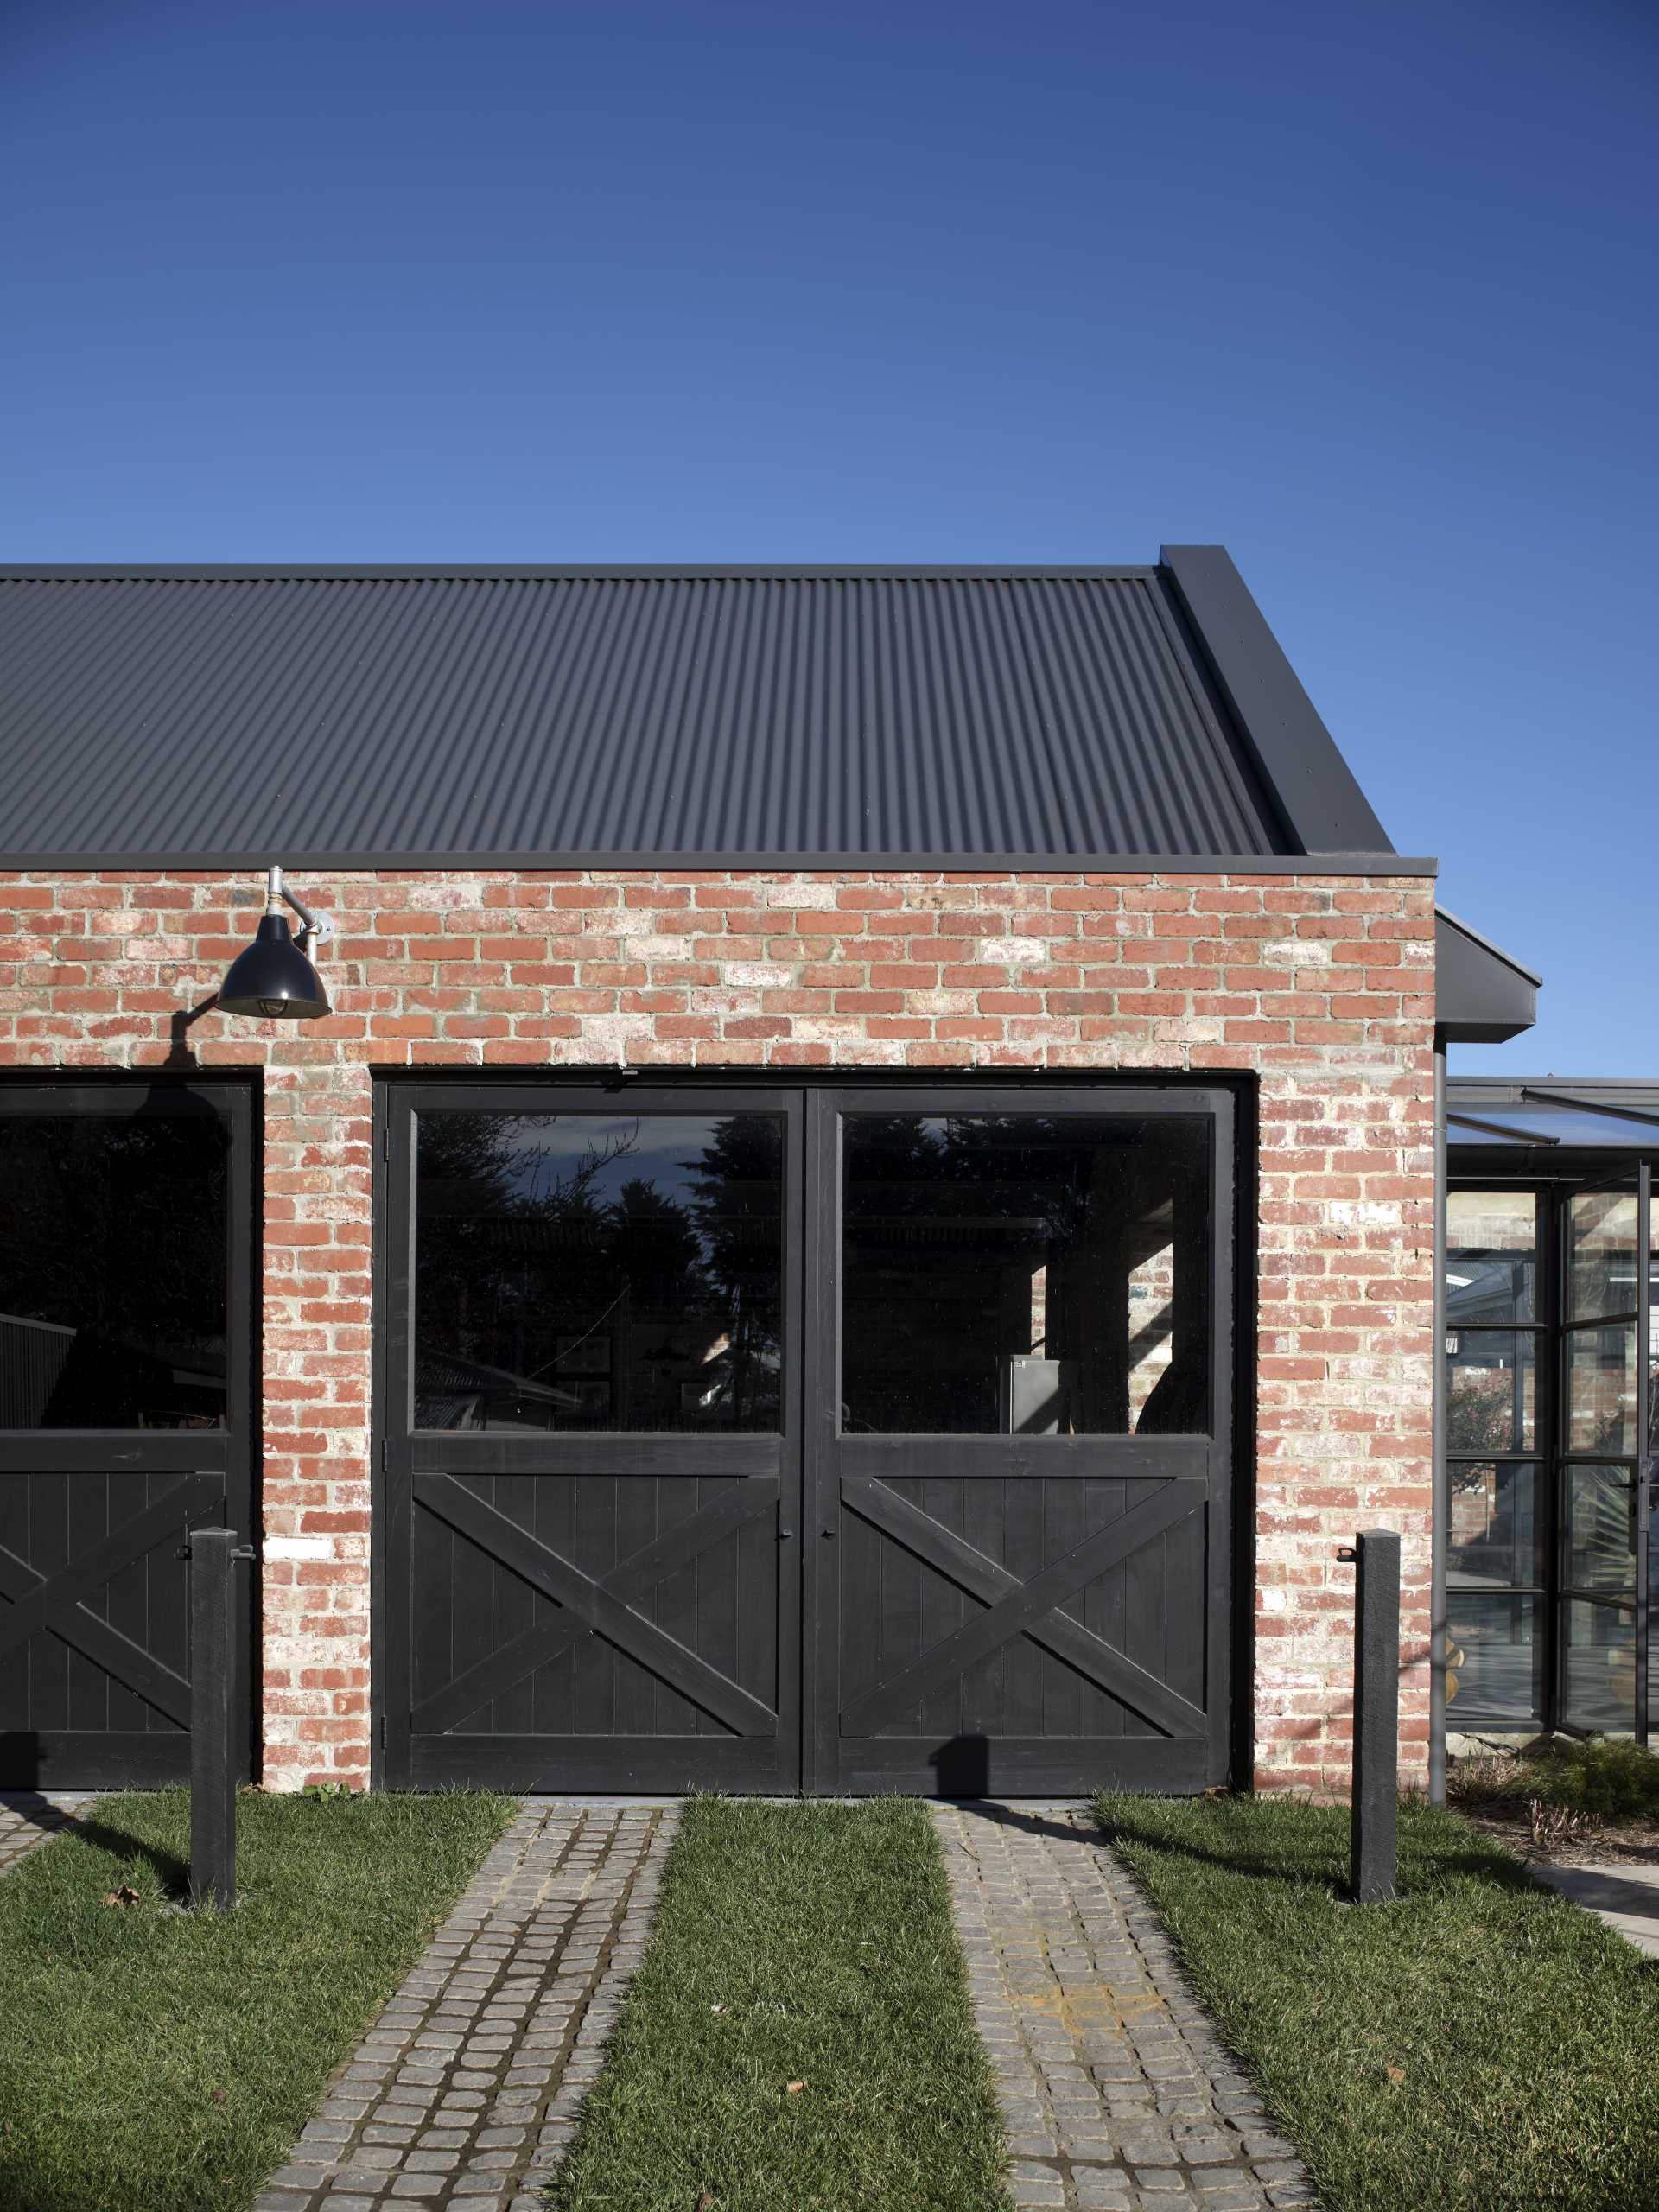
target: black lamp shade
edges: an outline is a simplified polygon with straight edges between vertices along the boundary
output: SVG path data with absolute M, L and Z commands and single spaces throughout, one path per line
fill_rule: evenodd
M 232 963 L 218 994 L 217 1003 L 220 1012 L 264 1020 L 305 1020 L 327 1015 L 331 1009 L 321 978 L 307 955 L 293 942 L 288 921 L 283 915 L 268 912 L 260 919 L 255 940 Z

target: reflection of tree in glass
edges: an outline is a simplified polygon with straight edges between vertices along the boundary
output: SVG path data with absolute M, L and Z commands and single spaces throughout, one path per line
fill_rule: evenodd
M 1516 1450 L 1519 1441 L 1516 1400 L 1516 1370 L 1510 1368 L 1487 1370 L 1465 1366 L 1452 1370 L 1453 1383 L 1448 1395 L 1446 1448 L 1451 1452 L 1497 1455 Z
M 783 1133 L 775 1116 L 737 1114 L 718 1121 L 699 1159 L 685 1163 L 698 1182 L 690 1206 L 700 1234 L 704 1271 L 715 1299 L 729 1315 L 734 1421 L 742 1427 L 749 1413 L 775 1409 L 781 1356 L 780 1247 Z
M 782 1146 L 776 1122 L 760 1116 L 664 1123 L 652 1116 L 582 1143 L 582 1118 L 516 1113 L 429 1116 L 421 1127 L 416 1319 L 423 1357 L 457 1359 L 533 1386 L 556 1418 L 646 1427 L 678 1426 L 683 1413 L 696 1421 L 752 1426 L 776 1400 Z M 699 1155 L 639 1173 L 680 1134 L 709 1138 Z

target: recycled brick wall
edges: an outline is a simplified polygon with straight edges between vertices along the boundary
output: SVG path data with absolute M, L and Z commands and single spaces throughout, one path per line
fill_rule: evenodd
M 1256 1465 L 1238 1469 L 1239 1498 L 1255 1504 L 1254 1726 L 1260 1783 L 1342 1794 L 1349 1778 L 1352 1573 L 1334 1555 L 1360 1524 L 1396 1526 L 1405 1535 L 1403 1732 L 1408 1776 L 1426 1773 L 1431 1472 L 1433 883 L 1421 878 L 1281 875 L 475 871 L 303 875 L 298 887 L 340 928 L 324 960 L 334 1014 L 296 1033 L 220 1015 L 207 1003 L 263 900 L 253 874 L 70 873 L 0 876 L 0 1065 L 16 1070 L 252 1066 L 264 1071 L 264 1763 L 271 1787 L 369 1774 L 372 1069 L 424 1065 L 978 1069 L 1230 1072 L 1258 1078 L 1260 1135 Z

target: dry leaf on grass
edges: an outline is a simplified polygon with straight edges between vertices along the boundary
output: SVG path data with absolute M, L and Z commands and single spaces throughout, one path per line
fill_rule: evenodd
M 1388 2079 L 1394 2083 L 1402 2082 L 1406 2077 L 1405 2069 L 1389 2063 L 1385 2069 Z
M 786 2094 L 792 2095 L 804 2090 L 806 2086 L 804 2080 L 798 2079 L 791 2081 L 785 2084 Z
M 716 2206 L 716 2200 L 712 2191 L 706 2189 L 700 2192 L 696 2201 L 696 2212 L 714 2212 Z
M 116 1889 L 104 1896 L 102 1902 L 105 1906 L 127 1907 L 141 1902 L 138 1891 L 128 1883 L 123 1882 Z

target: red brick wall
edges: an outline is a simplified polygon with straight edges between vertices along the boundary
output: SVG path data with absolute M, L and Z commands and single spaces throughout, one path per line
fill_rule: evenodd
M 1360 1523 L 1395 1525 L 1406 1535 L 1404 1732 L 1412 1773 L 1426 1764 L 1431 1444 L 1433 885 L 1423 879 L 1289 876 L 477 871 L 307 875 L 297 885 L 341 930 L 324 963 L 336 1014 L 296 1034 L 202 1012 L 263 899 L 257 875 L 73 874 L 0 877 L 0 1064 L 14 1069 L 252 1065 L 264 1070 L 264 1771 L 273 1785 L 366 1775 L 369 1756 L 371 1068 L 416 1065 L 987 1068 L 1241 1071 L 1258 1077 L 1261 1129 L 1255 1726 L 1262 1782 L 1340 1792 L 1348 1782 L 1351 1574 L 1334 1556 Z

